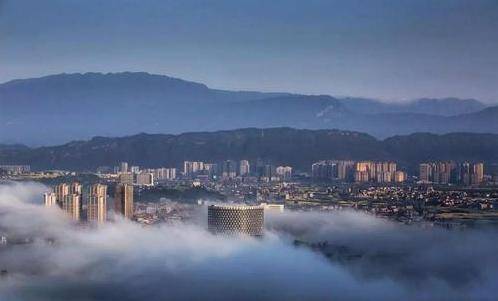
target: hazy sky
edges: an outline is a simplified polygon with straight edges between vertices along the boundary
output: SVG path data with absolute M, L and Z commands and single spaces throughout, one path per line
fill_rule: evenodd
M 105 72 L 128 71 L 144 71 L 168 75 L 201 82 L 215 88 L 297 92 L 301 93 L 364 96 L 392 99 L 405 99 L 428 96 L 433 97 L 453 96 L 478 98 L 487 101 L 497 101 L 498 94 L 498 1 L 393 0 L 389 1 L 312 1 L 275 0 L 227 1 L 78 1 L 74 0 L 46 1 L 0 0 L 0 82 L 55 73 L 98 71 Z

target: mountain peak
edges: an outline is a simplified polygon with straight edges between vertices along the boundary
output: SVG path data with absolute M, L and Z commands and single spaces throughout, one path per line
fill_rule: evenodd
M 0 89 L 10 88 L 21 85 L 68 85 L 75 86 L 79 84 L 87 84 L 91 83 L 95 85 L 107 85 L 118 84 L 119 82 L 127 84 L 138 84 L 142 83 L 166 85 L 180 85 L 208 90 L 207 85 L 164 75 L 153 74 L 145 72 L 136 72 L 124 71 L 126 72 L 104 73 L 97 72 L 75 73 L 63 73 L 44 76 L 35 78 L 19 79 L 13 80 L 0 85 Z

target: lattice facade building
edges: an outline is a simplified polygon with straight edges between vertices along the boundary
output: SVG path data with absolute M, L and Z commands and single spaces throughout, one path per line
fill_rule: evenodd
M 264 208 L 261 206 L 228 206 L 212 205 L 208 207 L 208 230 L 214 233 L 231 234 L 245 234 L 253 236 L 262 236 L 264 229 Z

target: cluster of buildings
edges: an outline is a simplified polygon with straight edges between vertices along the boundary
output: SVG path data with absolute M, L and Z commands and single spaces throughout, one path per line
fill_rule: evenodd
M 152 186 L 156 183 L 167 181 L 176 180 L 176 168 L 167 168 L 163 167 L 154 169 L 142 169 L 138 166 L 132 166 L 128 167 L 128 162 L 121 162 L 120 165 L 114 168 L 114 173 L 118 175 L 118 181 L 124 184 L 140 186 Z
M 186 203 L 176 202 L 166 198 L 160 198 L 159 201 L 147 202 L 136 202 L 134 208 L 134 216 L 133 220 L 143 225 L 151 225 L 163 223 L 173 223 L 190 220 L 195 213 L 194 205 Z
M 403 171 L 398 171 L 396 162 L 382 162 L 364 161 L 362 162 L 357 162 L 355 165 L 355 182 L 367 182 L 386 183 L 390 183 L 394 182 L 401 183 L 407 180 L 407 174 Z
M 333 160 L 321 160 L 323 161 L 316 162 L 312 164 L 312 178 L 318 180 L 339 180 L 348 181 L 352 179 L 354 174 L 355 161 Z
M 9 174 L 22 174 L 29 173 L 30 171 L 30 165 L 0 165 L 0 172 L 6 173 Z
M 55 186 L 52 192 L 44 193 L 44 206 L 49 207 L 58 207 L 66 213 L 73 221 L 87 221 L 93 223 L 106 223 L 108 207 L 107 200 L 107 186 L 102 184 L 93 184 L 85 188 L 78 182 L 72 183 L 62 183 Z M 212 205 L 208 207 L 208 229 L 212 232 L 218 234 L 242 234 L 254 236 L 262 236 L 264 231 L 264 209 L 283 212 L 283 205 L 269 204 L 263 204 L 258 206 L 232 205 Z M 175 209 L 170 206 L 160 206 L 160 204 L 148 205 L 142 208 L 139 204 L 137 208 L 137 216 L 135 216 L 133 200 L 133 185 L 118 183 L 115 188 L 114 201 L 114 212 L 129 219 L 134 218 L 138 221 L 146 224 L 151 221 L 148 215 L 157 215 L 159 211 L 170 218 L 183 218 L 182 210 Z
M 401 183 L 407 180 L 407 174 L 403 171 L 397 170 L 397 164 L 393 162 L 361 161 L 357 162 L 353 161 L 337 160 L 324 160 L 312 164 L 312 178 L 316 180 L 340 180 L 340 181 L 364 183 L 370 182 L 381 183 Z
M 423 163 L 419 165 L 419 180 L 423 183 L 448 184 L 478 185 L 482 183 L 484 179 L 484 164 L 480 162 L 476 163 L 471 163 L 467 162 L 461 163 L 456 163 L 451 161 L 449 162 L 433 162 Z
M 48 192 L 44 194 L 44 205 L 47 207 L 57 207 L 63 210 L 69 217 L 75 221 L 81 221 L 85 220 L 89 222 L 102 223 L 107 222 L 107 212 L 108 208 L 107 199 L 107 185 L 99 184 L 94 184 L 85 188 L 77 181 L 72 183 L 62 183 L 55 186 L 52 192 Z M 133 215 L 133 185 L 118 183 L 115 188 L 114 203 L 114 212 L 122 215 L 126 218 L 131 218 Z
M 276 166 L 270 163 L 257 160 L 251 163 L 247 160 L 226 160 L 218 163 L 211 163 L 200 161 L 183 161 L 183 170 L 174 168 L 141 169 L 137 166 L 132 166 L 128 169 L 128 165 L 125 161 L 115 168 L 119 182 L 140 186 L 151 186 L 155 184 L 178 180 L 193 180 L 204 183 L 214 180 L 225 180 L 242 179 L 246 181 L 275 182 L 292 180 L 294 175 L 292 166 Z M 409 179 L 406 172 L 398 169 L 397 163 L 392 161 L 362 161 L 340 160 L 322 160 L 312 164 L 311 173 L 311 179 L 319 181 L 327 181 L 334 180 L 353 183 L 373 183 L 380 184 L 403 183 Z M 483 173 L 484 163 L 467 163 L 457 164 L 453 162 L 431 162 L 420 164 L 420 179 L 421 183 L 476 185 L 482 183 L 485 177 Z M 491 164 L 487 170 L 491 172 L 489 182 L 498 183 L 498 165 Z
M 293 170 L 291 166 L 275 166 L 271 164 L 264 164 L 258 161 L 255 165 L 251 165 L 248 160 L 242 160 L 238 161 L 232 160 L 227 160 L 217 163 L 211 163 L 199 161 L 183 161 L 183 170 L 178 174 L 176 168 L 166 168 L 164 167 L 152 169 L 142 169 L 138 166 L 128 166 L 128 162 L 122 162 L 114 168 L 114 173 L 118 178 L 118 182 L 139 186 L 153 186 L 154 184 L 161 183 L 178 179 L 187 179 L 209 180 L 216 179 L 229 180 L 239 178 L 255 177 L 260 180 L 268 182 L 273 181 L 287 181 L 291 179 L 293 174 Z M 100 173 L 104 170 L 99 169 Z
M 363 209 L 376 214 L 394 218 L 402 222 L 427 221 L 447 227 L 449 222 L 454 225 L 475 225 L 479 223 L 483 224 L 496 222 L 497 214 L 495 208 L 498 203 L 498 192 L 491 190 L 479 188 L 444 187 L 440 188 L 422 185 L 423 186 L 405 187 L 370 187 L 357 192 L 352 196 L 356 199 L 356 204 L 363 206 Z
M 256 177 L 264 181 L 269 181 L 290 180 L 292 177 L 292 167 L 288 166 L 275 166 L 271 164 L 266 164 L 258 160 L 253 168 L 248 160 L 242 160 L 238 161 L 232 160 L 226 160 L 220 163 L 209 163 L 198 161 L 184 161 L 183 177 L 188 178 L 210 178 L 233 179 L 240 177 Z

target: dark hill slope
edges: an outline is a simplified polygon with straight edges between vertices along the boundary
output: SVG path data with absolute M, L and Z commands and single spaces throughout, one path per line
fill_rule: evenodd
M 288 164 L 302 170 L 309 170 L 312 162 L 324 159 L 383 160 L 396 160 L 413 171 L 419 162 L 430 160 L 478 160 L 486 162 L 498 162 L 498 134 L 480 134 L 456 133 L 443 135 L 427 134 L 415 134 L 407 136 L 396 136 L 382 141 L 366 134 L 354 132 L 333 130 L 303 130 L 288 128 L 274 128 L 264 129 L 248 128 L 228 131 L 187 133 L 178 135 L 145 134 L 116 138 L 96 137 L 88 141 L 77 141 L 58 146 L 34 148 L 0 146 L 0 164 L 29 164 L 36 169 L 55 169 L 92 170 L 102 165 L 112 166 L 123 160 L 144 167 L 172 166 L 181 167 L 183 160 L 198 160 L 213 162 L 229 159 L 269 160 L 276 164 Z

